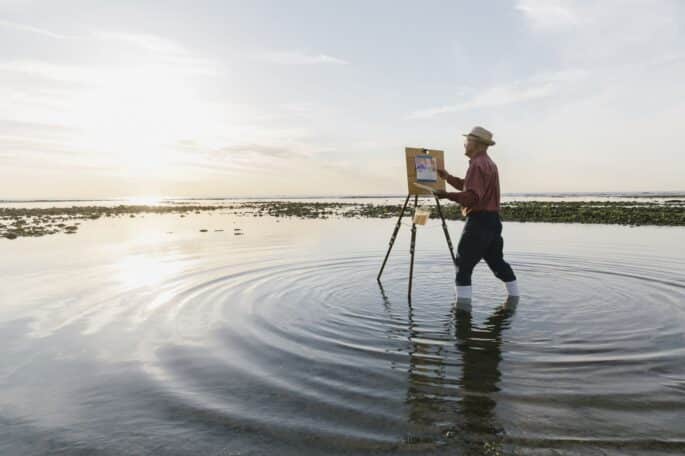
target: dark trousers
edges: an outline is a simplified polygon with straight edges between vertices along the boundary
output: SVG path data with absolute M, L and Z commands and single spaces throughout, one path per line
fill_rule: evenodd
M 495 212 L 477 212 L 468 215 L 457 248 L 459 256 L 457 260 L 458 272 L 456 278 L 457 286 L 471 286 L 471 277 L 474 268 L 483 258 L 496 277 L 505 282 L 517 280 L 511 267 L 503 258 L 503 250 L 502 225 L 499 213 Z

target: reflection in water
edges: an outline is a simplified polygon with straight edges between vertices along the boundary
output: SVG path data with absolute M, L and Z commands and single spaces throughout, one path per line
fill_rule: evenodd
M 464 425 L 465 435 L 471 438 L 480 436 L 481 441 L 496 440 L 503 430 L 496 420 L 495 410 L 496 402 L 495 395 L 499 390 L 498 386 L 501 376 L 499 365 L 502 358 L 501 347 L 503 329 L 508 328 L 518 303 L 518 297 L 511 297 L 490 316 L 481 327 L 472 324 L 472 315 L 470 310 L 454 309 L 457 346 L 462 355 L 462 374 L 461 381 L 462 411 L 465 421 Z
M 406 299 L 406 270 L 391 267 L 384 278 L 390 301 L 380 304 L 376 279 L 380 241 L 386 242 L 386 225 L 369 221 L 249 221 L 219 215 L 170 221 L 163 216 L 138 220 L 93 222 L 93 235 L 8 242 L 0 248 L 0 335 L 5 342 L 0 359 L 0 454 L 264 454 L 293 455 L 422 454 L 583 454 L 685 454 L 685 362 L 684 255 L 672 246 L 685 245 L 685 231 L 669 231 L 668 243 L 659 240 L 667 230 L 588 227 L 519 227 L 517 263 L 533 293 L 516 310 L 515 324 L 511 324 L 512 302 L 501 307 L 499 282 L 485 280 L 472 309 L 451 306 L 451 286 L 420 286 L 409 308 Z M 420 258 L 418 271 L 435 284 L 452 282 L 441 236 Z M 558 237 L 563 233 L 583 244 L 581 255 Z M 141 234 L 168 231 L 176 234 L 147 241 Z M 247 236 L 232 235 L 234 222 Z
M 406 444 L 431 446 L 449 444 L 484 453 L 500 451 L 503 428 L 498 422 L 495 411 L 498 386 L 501 376 L 499 365 L 502 355 L 502 331 L 509 327 L 519 299 L 511 296 L 480 325 L 474 324 L 470 304 L 454 303 L 443 322 L 443 331 L 436 331 L 435 326 L 425 328 L 417 321 L 414 306 L 408 303 L 408 337 L 409 345 L 408 388 L 406 402 L 408 406 L 409 435 L 404 439 Z M 390 307 L 390 303 L 381 286 L 386 311 Z

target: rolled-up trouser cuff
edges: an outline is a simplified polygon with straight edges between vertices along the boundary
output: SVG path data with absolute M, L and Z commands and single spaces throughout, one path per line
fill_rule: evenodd
M 512 280 L 514 281 L 504 282 L 507 292 L 509 296 L 517 297 L 520 296 L 517 280 Z
M 470 286 L 457 286 L 457 299 L 460 300 L 467 299 L 471 299 L 472 297 L 472 287 Z

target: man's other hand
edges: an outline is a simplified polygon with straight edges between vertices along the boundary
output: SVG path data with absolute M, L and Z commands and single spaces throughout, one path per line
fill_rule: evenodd
M 437 198 L 442 199 L 447 198 L 447 192 L 444 190 L 437 190 L 433 192 L 434 194 Z
M 437 170 L 437 174 L 438 174 L 440 178 L 445 179 L 450 175 L 445 169 L 440 169 L 442 168 L 438 169 Z

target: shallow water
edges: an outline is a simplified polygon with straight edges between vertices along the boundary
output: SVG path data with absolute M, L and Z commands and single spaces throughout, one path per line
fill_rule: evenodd
M 234 197 L 205 199 L 199 198 L 150 197 L 146 198 L 120 198 L 96 200 L 70 199 L 40 199 L 36 200 L 8 199 L 0 199 L 0 206 L 12 208 L 46 208 L 57 207 L 64 208 L 88 206 L 113 207 L 120 205 L 174 205 L 181 204 L 204 205 L 230 205 L 238 203 L 260 201 L 276 201 L 360 204 L 390 204 L 401 205 L 407 195 L 387 195 L 385 196 L 323 196 L 301 197 L 260 197 L 244 198 Z M 503 203 L 543 201 L 554 202 L 578 202 L 597 201 L 620 202 L 658 203 L 663 204 L 668 201 L 677 200 L 685 198 L 685 192 L 596 192 L 594 193 L 503 193 L 501 199 Z
M 685 443 L 685 228 L 504 223 L 505 255 L 518 275 L 523 297 L 507 303 L 502 286 L 481 262 L 474 274 L 474 298 L 470 312 L 454 305 L 453 271 L 438 222 L 419 228 L 413 299 L 407 302 L 408 228 L 403 226 L 379 288 L 375 279 L 395 220 L 294 220 L 206 214 L 188 216 L 162 215 L 84 222 L 78 234 L 0 242 L 0 336 L 4 342 L 0 363 L 0 454 L 361 454 L 683 454 Z M 455 244 L 463 223 L 453 221 L 450 228 Z M 234 236 L 236 226 L 246 234 Z

